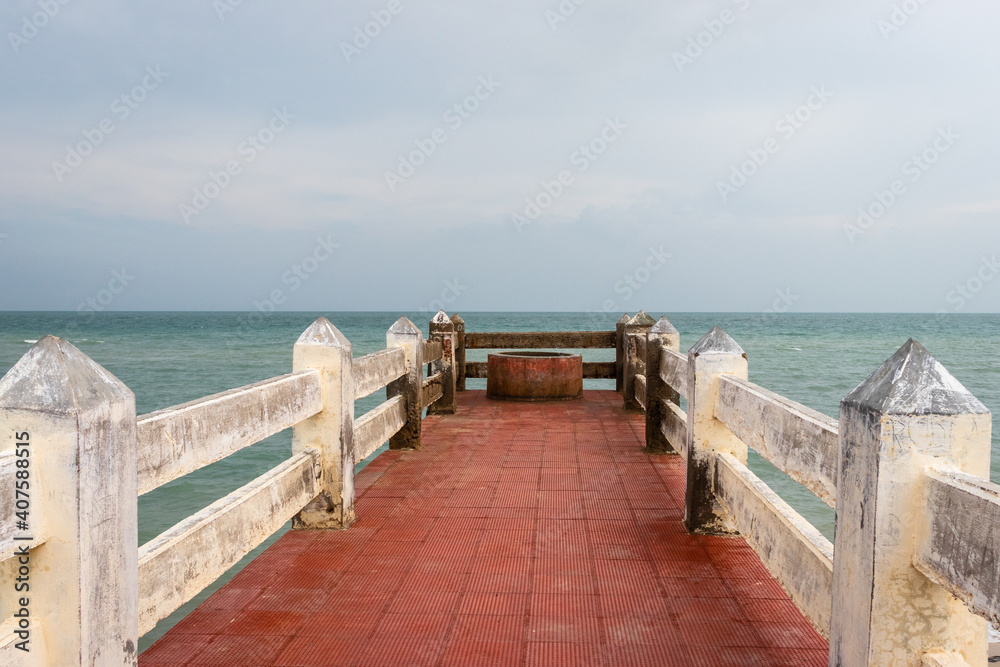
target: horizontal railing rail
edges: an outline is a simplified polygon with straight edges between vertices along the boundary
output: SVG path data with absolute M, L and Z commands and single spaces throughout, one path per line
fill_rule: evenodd
M 166 483 L 227 457 L 233 453 L 293 426 L 321 411 L 323 406 L 319 372 L 312 370 L 269 379 L 145 415 L 137 419 L 138 493 L 142 495 Z
M 354 397 L 356 401 L 371 395 L 406 373 L 406 363 L 405 352 L 400 348 L 389 348 L 352 360 L 352 371 L 355 389 Z
M 784 473 L 803 485 L 830 507 L 835 507 L 839 454 L 838 426 L 835 420 L 805 406 L 794 402 L 750 382 L 722 374 L 719 378 L 718 395 L 715 407 L 715 417 L 742 441 Z
M 442 344 L 438 341 L 427 341 L 424 343 L 423 356 L 424 365 L 440 360 L 443 355 L 443 351 Z
M 723 452 L 716 455 L 714 488 L 716 496 L 727 511 L 736 529 L 753 547 L 766 567 L 783 585 L 795 603 L 817 628 L 829 631 L 833 574 L 833 544 L 811 524 L 785 502 L 764 482 L 731 454 Z
M 925 474 L 924 504 L 922 518 L 925 525 L 914 562 L 915 568 L 963 602 L 975 613 L 989 619 L 995 624 L 1000 623 L 1000 486 L 980 477 L 959 472 L 930 469 Z
M 465 349 L 540 349 L 544 348 L 559 349 L 599 349 L 616 347 L 615 331 L 610 331 L 565 332 L 465 332 Z
M 406 405 L 404 396 L 395 396 L 370 411 L 354 422 L 354 431 L 353 436 L 355 459 L 359 461 L 367 458 L 401 429 L 406 424 Z
M 669 349 L 664 349 L 662 352 L 660 372 L 662 378 L 665 383 L 676 391 L 681 397 L 688 398 L 688 360 L 686 356 Z
M 140 548 L 138 561 L 139 611 L 139 635 L 145 633 L 223 574 L 288 521 L 316 496 L 319 461 L 318 451 L 310 450 L 294 456 L 251 482 L 169 529 Z

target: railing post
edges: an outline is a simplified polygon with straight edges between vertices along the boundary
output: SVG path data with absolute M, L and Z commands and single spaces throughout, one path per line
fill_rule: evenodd
M 748 364 L 745 351 L 717 325 L 691 347 L 688 353 L 688 416 L 687 471 L 685 497 L 685 524 L 691 532 L 718 533 L 732 532 L 728 519 L 714 498 L 714 479 L 715 457 L 717 452 L 730 453 L 742 463 L 747 463 L 747 445 L 730 432 L 728 428 L 715 418 L 715 406 L 718 395 L 718 377 L 725 373 L 741 379 L 748 378 Z
M 320 317 L 295 342 L 293 354 L 293 368 L 295 372 L 311 369 L 320 370 L 324 410 L 293 427 L 292 446 L 294 454 L 312 447 L 321 453 L 320 494 L 293 519 L 293 529 L 346 529 L 354 520 L 354 449 L 353 440 L 354 388 L 352 370 L 352 345 L 328 319 Z
M 644 411 L 642 406 L 635 397 L 635 379 L 638 354 L 636 343 L 636 336 L 645 336 L 655 323 L 655 320 L 641 309 L 637 314 L 624 325 L 624 349 L 625 357 L 623 379 L 623 403 L 626 411 L 637 413 Z
M 456 343 L 455 351 L 456 375 L 456 390 L 463 393 L 466 389 L 466 358 L 465 335 L 465 324 L 464 319 L 457 313 L 450 318 L 455 327 Z
M 401 395 L 405 397 L 407 420 L 403 427 L 390 438 L 390 450 L 419 449 L 421 445 L 423 361 L 423 339 L 421 331 L 406 317 L 400 317 L 390 328 L 386 335 L 387 348 L 398 347 L 404 349 L 406 374 L 390 383 L 386 389 L 388 399 Z
M 616 391 L 622 394 L 623 390 L 625 360 L 625 340 L 624 333 L 625 327 L 632 317 L 626 312 L 618 321 L 615 328 L 616 334 Z
M 439 370 L 442 374 L 443 396 L 428 408 L 428 414 L 454 414 L 456 409 L 455 396 L 456 391 L 455 360 L 456 335 L 454 324 L 441 309 L 430 322 L 429 328 L 430 340 L 440 341 L 442 345 L 442 355 L 441 359 L 430 364 L 429 374 L 436 374 Z
M 667 411 L 664 401 L 669 401 L 679 405 L 679 393 L 664 382 L 660 370 L 663 349 L 679 351 L 680 341 L 679 333 L 664 315 L 646 334 L 646 423 L 646 446 L 649 451 L 655 453 L 677 453 L 663 434 L 661 427 Z
M 974 615 L 964 603 L 922 575 L 911 563 L 922 531 L 923 473 L 930 466 L 989 478 L 991 417 L 989 411 L 916 341 L 909 341 L 841 402 L 839 425 L 841 455 L 836 510 L 830 666 L 919 665 L 925 653 L 935 648 L 960 654 L 969 665 L 986 665 L 987 637 L 986 621 Z
M 134 395 L 124 384 L 68 342 L 48 335 L 40 341 L 0 380 L 0 443 L 26 442 L 17 449 L 27 450 L 25 474 L 19 481 L 27 481 L 29 501 L 27 527 L 18 531 L 15 557 L 0 564 L 0 614 L 4 620 L 23 607 L 27 609 L 26 625 L 17 641 L 28 640 L 26 658 L 33 658 L 32 664 L 71 665 L 137 665 L 138 628 L 138 569 L 136 416 Z M 14 591 L 16 581 L 28 584 L 20 595 Z M 3 522 L 13 522 L 15 517 L 4 517 Z

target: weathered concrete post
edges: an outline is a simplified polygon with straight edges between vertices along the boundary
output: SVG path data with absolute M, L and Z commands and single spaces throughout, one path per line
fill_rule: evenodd
M 428 370 L 431 375 L 441 372 L 443 393 L 440 399 L 428 407 L 428 414 L 454 414 L 456 409 L 455 397 L 456 389 L 455 362 L 456 335 L 454 324 L 442 309 L 435 316 L 430 322 L 429 329 L 429 339 L 441 342 L 442 346 L 442 355 L 441 359 L 430 364 Z
M 407 421 L 399 431 L 390 438 L 390 450 L 419 449 L 421 441 L 422 411 L 423 351 L 424 341 L 420 330 L 406 317 L 400 317 L 386 333 L 387 348 L 399 347 L 403 349 L 405 354 L 405 365 L 407 373 L 389 384 L 386 389 L 388 399 L 401 395 L 405 397 Z
M 839 426 L 841 452 L 836 513 L 830 665 L 919 665 L 927 651 L 935 649 L 959 653 L 969 665 L 986 665 L 987 637 L 986 621 L 972 614 L 961 601 L 919 573 L 911 564 L 923 524 L 923 472 L 931 466 L 989 478 L 991 417 L 989 411 L 916 341 L 909 341 L 841 402 Z
M 9 619 L 22 607 L 28 609 L 26 657 L 34 664 L 69 665 L 137 665 L 138 628 L 137 471 L 135 398 L 124 384 L 68 342 L 48 335 L 28 351 L 0 382 L 0 444 L 19 442 L 25 464 L 16 468 L 31 500 L 25 522 L 15 537 L 15 557 L 0 564 L 0 618 Z M 15 577 L 31 586 L 19 595 L 15 592 Z M 2 518 L 13 525 L 14 515 Z
M 354 520 L 354 449 L 353 440 L 354 386 L 352 372 L 352 345 L 328 319 L 320 317 L 302 334 L 294 345 L 293 368 L 295 372 L 311 369 L 320 370 L 322 377 L 323 411 L 293 427 L 292 446 L 294 454 L 312 447 L 320 452 L 321 460 L 320 494 L 293 519 L 293 529 L 346 529 Z
M 717 325 L 691 347 L 688 353 L 688 417 L 687 468 L 685 499 L 685 523 L 689 531 L 711 533 L 732 532 L 728 519 L 716 501 L 713 489 L 716 452 L 727 452 L 744 464 L 747 460 L 747 445 L 730 432 L 726 426 L 715 418 L 715 407 L 718 394 L 718 377 L 725 373 L 741 379 L 748 379 L 748 362 L 743 349 Z
M 623 403 L 626 411 L 639 413 L 644 410 L 635 396 L 635 379 L 637 363 L 639 359 L 636 343 L 636 337 L 640 336 L 644 337 L 656 322 L 641 309 L 636 315 L 625 324 L 623 333 L 624 337 L 624 349 L 625 357 L 623 377 Z
M 617 321 L 616 326 L 616 391 L 620 393 L 623 391 L 625 360 L 625 342 L 624 332 L 625 326 L 631 319 L 630 314 L 626 313 Z
M 664 436 L 661 428 L 667 409 L 663 402 L 668 401 L 679 404 L 679 393 L 663 381 L 660 369 L 663 348 L 679 352 L 680 344 L 679 333 L 664 315 L 646 334 L 646 386 L 647 390 L 646 403 L 646 446 L 649 451 L 655 453 L 677 453 Z
M 466 390 L 466 358 L 465 335 L 465 324 L 464 319 L 457 313 L 450 318 L 455 327 L 456 341 L 455 355 L 456 365 L 456 390 L 462 392 Z

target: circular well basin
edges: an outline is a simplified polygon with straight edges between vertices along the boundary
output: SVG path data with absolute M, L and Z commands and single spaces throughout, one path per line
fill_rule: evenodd
M 581 398 L 583 393 L 583 380 L 582 357 L 577 354 L 543 351 L 525 350 L 493 353 L 488 355 L 487 381 L 487 397 L 492 399 L 529 401 L 568 400 Z

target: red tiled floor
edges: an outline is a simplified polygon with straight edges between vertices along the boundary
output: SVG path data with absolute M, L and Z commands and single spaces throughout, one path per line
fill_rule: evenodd
M 642 449 L 643 416 L 625 415 L 615 392 L 587 392 L 582 401 L 534 404 L 489 402 L 479 390 L 461 393 L 457 415 L 428 417 L 421 451 L 384 453 L 356 477 L 358 521 L 347 531 L 289 532 L 139 657 L 142 667 L 165 665 L 386 666 L 491 667 L 704 665 L 768 667 L 826 665 L 827 646 L 741 538 L 689 535 L 682 525 L 684 468 L 679 457 L 649 456 Z

